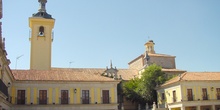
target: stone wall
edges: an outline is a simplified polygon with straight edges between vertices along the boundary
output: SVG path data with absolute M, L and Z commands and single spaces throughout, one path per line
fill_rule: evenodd
M 144 65 L 143 64 L 143 56 L 142 55 L 135 60 L 130 63 L 129 64 L 129 69 L 134 69 L 138 70 L 142 69 Z
M 154 63 L 162 67 L 162 68 L 171 69 L 175 69 L 176 68 L 175 61 L 175 57 L 170 57 L 156 56 L 150 56 L 150 63 Z

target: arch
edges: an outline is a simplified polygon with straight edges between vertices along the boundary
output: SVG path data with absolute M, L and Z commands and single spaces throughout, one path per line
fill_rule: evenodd
M 39 28 L 39 36 L 44 36 L 44 28 L 45 27 L 41 26 Z

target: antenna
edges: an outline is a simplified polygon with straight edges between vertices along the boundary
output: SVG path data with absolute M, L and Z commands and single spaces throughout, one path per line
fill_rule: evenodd
M 69 68 L 70 68 L 72 63 L 75 63 L 72 61 L 70 62 L 69 63 Z
M 17 57 L 16 56 L 16 60 L 15 69 L 17 69 L 17 62 L 19 59 L 20 58 L 25 55 L 21 55 Z

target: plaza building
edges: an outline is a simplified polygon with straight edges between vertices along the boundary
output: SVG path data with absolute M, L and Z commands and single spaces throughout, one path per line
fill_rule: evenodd
M 137 109 L 137 104 L 133 104 L 125 99 L 119 91 L 120 86 L 118 85 L 123 81 L 128 81 L 135 77 L 140 77 L 145 68 L 149 65 L 154 64 L 161 66 L 163 71 L 169 75 L 177 75 L 185 72 L 184 70 L 176 69 L 175 56 L 163 54 L 159 54 L 155 52 L 154 47 L 155 43 L 151 39 L 145 44 L 146 50 L 144 53 L 128 63 L 129 68 L 123 69 L 114 68 L 111 62 L 108 68 L 59 68 L 51 67 L 51 63 L 53 35 L 52 33 L 54 28 L 55 20 L 46 10 L 46 6 L 47 0 L 38 0 L 40 7 L 37 13 L 34 13 L 29 19 L 29 26 L 31 30 L 31 37 L 29 38 L 31 46 L 30 47 L 31 52 L 30 55 L 30 69 L 26 70 L 11 70 L 9 66 L 10 62 L 7 58 L 7 53 L 5 49 L 5 40 L 0 36 L 0 74 L 0 110 L 64 110 L 116 110 L 120 109 L 129 110 L 133 110 Z M 1 19 L 2 17 L 2 8 L 1 9 Z M 1 4 L 2 5 L 2 0 L 0 0 Z
M 2 38 L 2 22 L 0 22 L 0 110 L 6 110 L 10 109 L 11 103 L 9 102 L 9 98 L 8 98 L 10 93 L 10 89 L 8 89 L 12 84 L 13 80 L 14 80 L 12 75 L 11 72 L 9 65 L 11 60 L 7 59 L 7 51 L 5 49 L 5 39 Z M 2 0 L 0 0 L 0 19 L 2 19 Z
M 173 110 L 220 110 L 220 72 L 186 72 L 184 73 L 179 75 L 168 81 L 159 87 L 157 88 L 158 100 L 158 108 Z

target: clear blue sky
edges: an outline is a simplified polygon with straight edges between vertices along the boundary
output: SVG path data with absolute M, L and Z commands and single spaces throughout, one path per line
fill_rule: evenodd
M 60 67 L 69 68 L 69 62 L 73 62 L 70 66 L 73 68 L 104 68 L 109 65 L 110 60 L 112 60 L 114 66 L 118 68 L 128 68 L 128 62 L 145 52 L 144 42 L 148 41 L 148 35 L 155 43 L 155 49 L 156 53 L 168 54 L 176 56 L 176 65 L 178 69 L 190 71 L 220 71 L 220 0 L 48 0 L 47 7 L 47 12 L 53 16 L 56 20 L 54 31 L 54 38 L 52 53 L 52 67 Z M 6 48 L 8 55 L 8 57 L 11 61 L 10 67 L 13 69 L 15 68 L 16 57 L 23 55 L 17 62 L 17 69 L 29 69 L 30 50 L 29 33 L 28 18 L 32 16 L 32 14 L 37 12 L 39 7 L 38 0 L 3 0 L 3 35 L 6 39 Z

